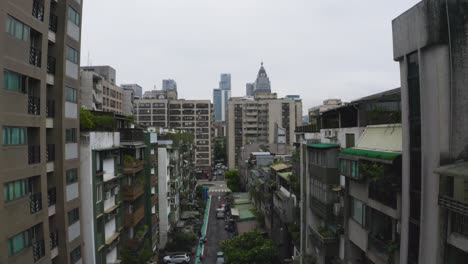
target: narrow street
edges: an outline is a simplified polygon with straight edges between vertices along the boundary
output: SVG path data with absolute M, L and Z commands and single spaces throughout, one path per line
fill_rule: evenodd
M 220 203 L 218 196 L 222 200 L 225 194 L 224 192 L 209 192 L 212 196 L 211 203 L 209 219 L 207 233 L 207 241 L 205 245 L 205 256 L 202 263 L 205 264 L 215 264 L 217 252 L 220 251 L 220 246 L 222 241 L 228 238 L 228 234 L 224 227 L 225 222 L 224 219 L 216 219 L 216 210 Z

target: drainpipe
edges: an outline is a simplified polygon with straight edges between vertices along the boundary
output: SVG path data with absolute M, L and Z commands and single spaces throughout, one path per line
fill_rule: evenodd
M 453 88 L 453 73 L 452 52 L 452 43 L 451 34 L 450 17 L 448 1 L 446 0 L 445 1 L 446 10 L 447 22 L 448 31 L 449 53 L 449 62 L 450 80 L 449 87 L 450 91 L 449 96 L 450 96 L 449 100 L 450 104 L 450 110 L 449 123 L 450 121 L 449 130 L 449 155 L 450 157 L 453 149 L 452 144 L 453 146 L 453 114 L 454 110 L 453 99 L 454 98 L 453 93 L 454 93 Z

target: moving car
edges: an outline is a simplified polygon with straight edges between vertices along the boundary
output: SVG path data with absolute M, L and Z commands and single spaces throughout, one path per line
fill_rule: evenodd
M 217 252 L 217 259 L 216 264 L 224 264 L 224 253 L 222 252 Z
M 179 263 L 188 264 L 190 261 L 190 257 L 186 254 L 179 254 L 181 255 L 177 255 L 165 256 L 163 260 L 165 264 L 174 263 Z
M 216 211 L 216 218 L 219 219 L 224 219 L 224 209 L 222 208 L 217 208 Z

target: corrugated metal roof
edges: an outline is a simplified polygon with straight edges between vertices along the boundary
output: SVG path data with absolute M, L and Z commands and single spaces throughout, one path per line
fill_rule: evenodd
M 281 163 L 273 165 L 271 167 L 273 170 L 278 171 L 290 168 L 293 166 L 287 164 Z

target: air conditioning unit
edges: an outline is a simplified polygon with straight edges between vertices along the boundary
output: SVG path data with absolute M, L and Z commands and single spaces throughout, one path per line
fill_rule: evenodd
M 331 130 L 333 129 L 327 129 L 329 130 L 325 130 L 325 137 L 328 138 L 336 138 L 337 136 L 337 131 Z

